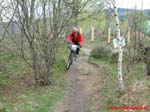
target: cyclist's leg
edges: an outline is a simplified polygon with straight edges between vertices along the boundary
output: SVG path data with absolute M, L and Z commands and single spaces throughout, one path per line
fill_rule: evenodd
M 71 49 L 68 57 L 68 61 L 69 61 L 71 57 L 71 52 L 72 54 Z
M 78 47 L 76 51 L 74 54 L 74 60 L 75 62 L 79 54 L 80 49 Z
M 78 56 L 80 49 L 80 48 L 77 48 L 76 53 Z M 74 44 L 79 46 L 79 42 L 74 42 L 76 43 Z
M 68 58 L 68 62 L 72 64 L 73 62 L 74 53 L 70 50 L 70 54 Z
M 80 48 L 77 48 L 76 53 L 78 56 L 80 49 Z

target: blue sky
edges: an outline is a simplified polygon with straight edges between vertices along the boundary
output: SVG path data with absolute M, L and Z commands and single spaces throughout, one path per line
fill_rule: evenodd
M 134 9 L 136 6 L 136 9 L 150 9 L 150 0 L 116 0 L 117 7 L 122 8 L 129 8 Z M 143 1 L 143 5 L 142 7 L 142 3 Z

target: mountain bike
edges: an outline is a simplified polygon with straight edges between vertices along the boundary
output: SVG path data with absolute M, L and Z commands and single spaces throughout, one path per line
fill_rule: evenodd
M 69 70 L 70 67 L 76 59 L 77 58 L 77 54 L 76 53 L 77 49 L 81 48 L 77 45 L 71 45 L 70 48 L 70 53 L 68 59 L 67 65 L 66 69 Z

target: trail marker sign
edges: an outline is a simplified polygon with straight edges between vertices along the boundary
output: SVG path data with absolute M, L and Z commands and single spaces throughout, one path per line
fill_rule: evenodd
M 114 48 L 119 48 L 119 40 L 120 38 L 122 46 L 122 47 L 125 46 L 126 46 L 125 39 L 124 37 L 120 37 L 119 39 L 118 38 L 114 38 L 113 41 Z

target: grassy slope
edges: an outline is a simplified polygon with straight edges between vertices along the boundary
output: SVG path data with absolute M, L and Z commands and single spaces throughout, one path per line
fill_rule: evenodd
M 41 87 L 37 90 L 34 88 L 28 88 L 18 85 L 21 85 L 21 81 L 20 84 L 17 79 L 20 79 L 27 75 L 31 78 L 33 78 L 32 71 L 24 62 L 21 58 L 14 54 L 10 52 L 6 52 L 5 54 L 1 54 L 0 58 L 2 65 L 1 63 L 1 67 L 3 64 L 5 69 L 6 66 L 6 70 L 1 71 L 0 74 L 0 87 L 1 85 L 0 94 L 0 112 L 2 111 L 3 112 L 49 112 L 55 104 L 65 93 L 66 82 L 64 77 L 65 71 L 65 61 L 64 59 L 66 58 L 67 50 L 65 45 L 61 45 L 61 47 L 59 50 L 59 55 L 57 60 L 57 64 L 54 65 L 52 71 L 52 77 L 51 77 L 54 82 L 54 84 L 52 86 L 48 87 Z M 10 92 L 5 95 L 3 95 L 3 89 L 1 89 L 6 87 L 9 87 L 13 89 L 7 90 Z
M 109 59 L 106 60 L 102 59 L 95 59 L 91 57 L 90 60 L 93 63 L 95 63 L 99 65 L 103 65 L 105 68 L 106 74 L 105 79 L 105 83 L 103 84 L 103 88 L 99 91 L 101 91 L 100 94 L 101 98 L 96 101 L 100 104 L 102 104 L 102 108 L 103 112 L 111 112 L 111 110 L 107 110 L 108 106 L 117 106 L 122 105 L 120 106 L 127 105 L 132 105 L 136 106 L 140 105 L 141 106 L 145 104 L 146 105 L 150 105 L 150 100 L 149 96 L 150 88 L 149 90 L 150 85 L 149 80 L 150 82 L 150 78 L 146 76 L 146 71 L 145 64 L 143 63 L 138 62 L 133 65 L 132 66 L 131 72 L 129 75 L 127 72 L 126 65 L 127 67 L 127 62 L 124 62 L 123 65 L 123 76 L 125 87 L 126 90 L 124 94 L 121 94 L 119 91 L 118 85 L 117 70 L 117 63 L 112 63 L 108 61 Z M 103 43 L 102 40 L 96 40 L 98 41 L 92 43 L 94 47 L 95 46 L 99 43 L 99 45 L 106 45 L 104 41 Z M 99 112 L 100 110 L 96 111 Z M 138 112 L 137 110 L 136 112 Z

